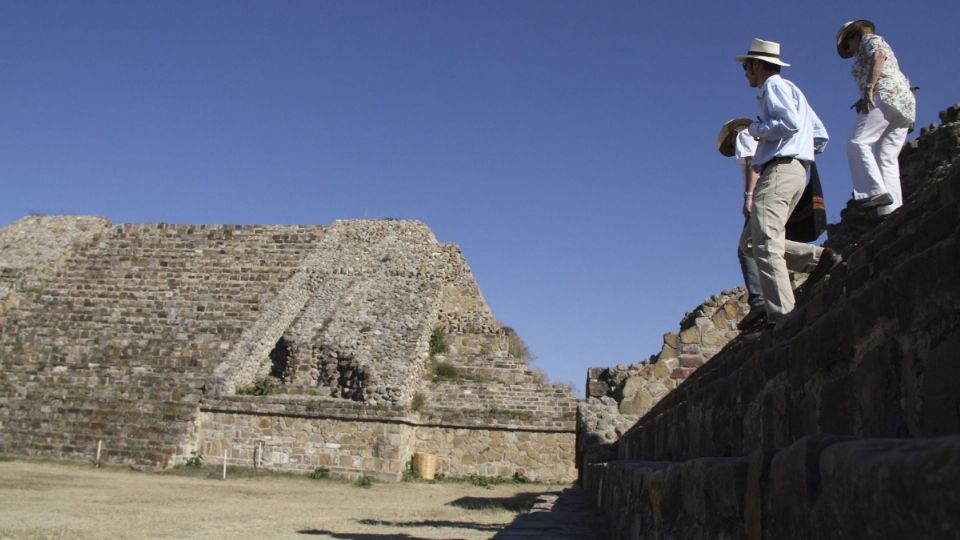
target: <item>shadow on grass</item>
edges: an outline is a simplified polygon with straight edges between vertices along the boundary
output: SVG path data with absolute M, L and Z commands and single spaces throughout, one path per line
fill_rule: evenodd
M 357 522 L 366 525 L 375 525 L 394 527 L 436 527 L 455 528 L 470 529 L 484 531 L 497 531 L 504 527 L 502 524 L 489 524 L 460 521 L 438 520 L 404 521 L 388 521 L 373 519 L 362 519 Z
M 386 533 L 382 534 L 376 533 L 336 533 L 331 531 L 316 529 L 305 529 L 296 532 L 305 535 L 323 536 L 330 538 L 348 540 L 428 540 L 427 538 L 414 536 L 406 534 Z
M 533 505 L 542 492 L 526 492 L 524 493 L 519 493 L 509 497 L 462 497 L 447 504 L 456 507 L 471 510 L 500 509 L 504 509 L 513 512 L 527 512 Z

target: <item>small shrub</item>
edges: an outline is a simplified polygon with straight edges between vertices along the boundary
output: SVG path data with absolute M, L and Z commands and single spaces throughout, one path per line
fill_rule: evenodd
M 462 375 L 458 369 L 453 364 L 445 362 L 435 362 L 433 372 L 433 377 L 435 381 L 446 380 L 454 380 L 461 379 Z
M 402 482 L 410 482 L 419 481 L 421 478 L 417 472 L 413 468 L 409 466 L 404 470 L 402 477 Z
M 513 475 L 512 479 L 513 483 L 521 484 L 522 483 L 528 483 L 529 480 L 522 471 L 518 470 Z
M 374 482 L 374 479 L 368 476 L 361 476 L 355 483 L 356 487 L 364 488 L 368 488 L 372 486 Z
M 244 387 L 236 389 L 236 394 L 241 395 L 268 396 L 274 392 L 274 386 L 272 380 L 265 378 L 257 381 L 251 386 Z
M 489 487 L 493 484 L 497 483 L 496 479 L 489 477 L 477 475 L 472 475 L 467 478 L 469 483 L 475 486 L 482 487 Z
M 420 412 L 423 408 L 425 404 L 425 398 L 422 393 L 416 392 L 413 397 L 411 404 L 411 409 L 416 412 Z
M 305 408 L 308 411 L 312 411 L 310 412 L 317 411 L 319 408 L 319 402 L 315 400 L 311 400 L 306 403 Z
M 185 467 L 196 468 L 202 467 L 204 459 L 202 455 L 194 451 L 195 452 L 191 452 L 191 457 L 187 459 L 184 465 Z
M 513 328 L 507 326 L 503 326 L 504 333 L 507 339 L 508 353 L 511 357 L 529 362 L 535 359 L 535 357 L 526 344 Z
M 330 478 L 330 472 L 328 468 L 320 467 L 315 469 L 309 476 L 310 478 L 315 480 L 326 479 Z
M 446 341 L 443 331 L 439 328 L 435 328 L 432 332 L 430 339 L 430 354 L 432 355 L 445 353 L 449 351 L 449 346 Z
M 364 325 L 364 326 L 360 328 L 360 333 L 366 333 L 371 331 L 373 329 L 368 325 Z

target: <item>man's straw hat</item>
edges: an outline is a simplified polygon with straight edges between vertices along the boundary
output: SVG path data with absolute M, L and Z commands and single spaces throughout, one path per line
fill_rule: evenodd
M 735 57 L 738 62 L 744 62 L 747 58 L 755 59 L 786 67 L 791 66 L 780 59 L 780 44 L 775 42 L 762 40 L 757 38 L 753 38 L 748 54 Z

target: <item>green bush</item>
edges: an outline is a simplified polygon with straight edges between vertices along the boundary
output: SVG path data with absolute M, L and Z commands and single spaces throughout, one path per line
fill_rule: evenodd
M 412 411 L 420 412 L 423 408 L 425 404 L 425 397 L 419 392 L 414 394 L 411 404 Z
M 421 478 L 417 472 L 408 464 L 408 467 L 404 471 L 402 477 L 402 482 L 412 482 L 420 480 Z
M 236 393 L 238 395 L 243 395 L 266 396 L 272 394 L 274 391 L 274 386 L 272 381 L 267 378 L 256 381 L 252 386 L 237 388 Z
M 462 379 L 463 377 L 460 371 L 453 364 L 445 362 L 436 362 L 433 367 L 433 376 L 434 380 L 455 380 Z
M 445 353 L 449 351 L 449 346 L 446 341 L 443 331 L 439 328 L 435 328 L 432 332 L 430 339 L 430 354 L 432 355 Z
M 196 452 L 191 452 L 191 457 L 185 462 L 184 466 L 186 467 L 197 468 L 202 467 L 204 459 L 202 455 Z
M 315 480 L 324 479 L 328 479 L 330 476 L 330 471 L 326 468 L 320 467 L 315 469 L 309 476 L 310 478 Z
M 374 479 L 368 476 L 362 476 L 355 482 L 355 486 L 362 488 L 368 488 L 372 486 L 374 482 Z

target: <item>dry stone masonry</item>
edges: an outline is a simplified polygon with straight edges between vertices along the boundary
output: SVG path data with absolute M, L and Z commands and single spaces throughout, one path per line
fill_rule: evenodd
M 29 216 L 0 230 L 0 453 L 88 460 L 102 442 L 104 462 L 163 467 L 181 463 L 198 453 L 209 461 L 310 472 L 322 467 L 339 476 L 399 479 L 415 451 L 437 453 L 444 475 L 523 475 L 530 479 L 567 480 L 573 477 L 575 400 L 569 388 L 542 383 L 523 360 L 511 354 L 508 331 L 494 319 L 458 247 L 439 243 L 425 224 L 412 221 L 382 220 L 338 221 L 329 226 L 256 226 L 114 225 L 99 217 Z M 439 330 L 450 346 L 444 354 L 431 354 L 430 339 Z M 455 366 L 455 377 L 438 378 L 434 372 L 439 362 Z
M 592 368 L 588 370 L 587 399 L 578 404 L 577 463 L 582 472 L 587 463 L 608 461 L 616 455 L 616 444 L 621 435 L 659 401 L 739 334 L 736 325 L 750 310 L 745 287 L 739 287 L 710 297 L 683 318 L 678 332 L 670 332 L 664 335 L 661 351 L 646 362 L 609 368 Z
M 618 538 L 960 538 L 960 394 L 955 383 L 960 373 L 956 353 L 960 339 L 960 113 L 956 105 L 940 115 L 945 125 L 929 128 L 900 155 L 907 204 L 880 222 L 843 222 L 831 229 L 830 243 L 846 253 L 845 264 L 802 296 L 785 325 L 751 340 L 736 337 L 655 404 L 610 447 L 579 447 L 586 433 L 577 433 L 581 480 Z M 604 380 L 618 380 L 592 371 L 600 390 Z M 608 409 L 618 402 L 607 394 Z

